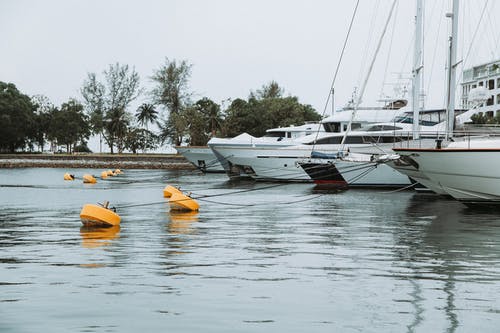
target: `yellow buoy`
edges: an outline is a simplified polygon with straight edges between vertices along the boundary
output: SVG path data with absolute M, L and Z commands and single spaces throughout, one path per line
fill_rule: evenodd
M 71 174 L 67 173 L 65 173 L 64 176 L 64 180 L 74 180 L 75 178 L 75 176 Z
M 109 202 L 105 201 L 103 205 L 85 204 L 82 209 L 80 213 L 80 217 L 83 225 L 92 227 L 93 226 L 112 226 L 119 225 L 121 220 L 120 216 L 112 210 L 108 208 Z
M 178 193 L 182 194 L 182 193 L 179 188 L 174 187 L 174 186 L 169 185 L 164 188 L 163 193 L 164 197 L 169 198 L 171 197 L 173 193 Z
M 171 210 L 176 211 L 198 211 L 199 209 L 199 204 L 193 199 L 188 196 L 181 193 L 172 193 L 172 194 L 169 201 L 170 207 Z
M 109 176 L 108 175 L 107 171 L 102 171 L 101 174 L 101 179 L 105 179 Z
M 117 175 L 119 174 L 123 174 L 123 172 L 119 169 L 115 169 L 114 173 Z
M 97 182 L 97 181 L 92 175 L 88 174 L 84 174 L 82 178 L 83 178 L 83 183 L 90 183 L 92 184 Z
M 114 176 L 114 174 L 112 170 L 107 170 L 107 175 L 110 176 Z

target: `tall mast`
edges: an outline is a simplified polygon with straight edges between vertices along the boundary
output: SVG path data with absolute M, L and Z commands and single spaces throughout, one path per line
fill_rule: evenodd
M 453 5 L 452 14 L 448 13 L 446 16 L 452 19 L 452 30 L 451 35 L 449 39 L 449 57 L 448 61 L 447 94 L 447 106 L 446 110 L 447 118 L 447 124 L 446 139 L 450 138 L 453 134 L 455 117 L 455 92 L 456 70 L 457 63 L 456 62 L 457 43 L 458 21 L 458 14 L 459 0 L 453 0 Z
M 419 136 L 419 121 L 420 103 L 421 83 L 422 71 L 423 67 L 422 54 L 423 22 L 423 17 L 422 0 L 417 0 L 416 2 L 417 4 L 415 22 L 415 33 L 414 56 L 413 72 L 412 95 L 413 119 L 413 124 L 412 128 L 413 132 L 413 138 L 418 140 Z

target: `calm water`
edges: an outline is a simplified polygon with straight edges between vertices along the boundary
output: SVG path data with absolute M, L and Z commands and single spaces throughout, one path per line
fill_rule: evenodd
M 352 190 L 341 193 L 315 193 L 308 184 L 279 185 L 227 182 L 224 175 L 202 175 L 190 172 L 127 170 L 125 174 L 93 185 L 62 181 L 64 169 L 1 169 L 0 177 L 0 332 L 160 332 L 440 332 L 498 332 L 500 321 L 500 213 L 473 212 L 457 202 L 412 192 L 390 193 L 386 191 Z M 83 204 L 107 200 L 118 206 L 122 220 L 121 229 L 89 230 L 80 227 L 79 212 Z M 201 209 L 197 214 L 171 215 L 161 190 L 168 184 L 174 184 L 195 194 L 225 194 L 200 201 Z M 141 203 L 156 203 L 137 207 L 123 207 Z M 78 176 L 89 170 L 70 170 Z M 96 175 L 102 170 L 91 170 Z

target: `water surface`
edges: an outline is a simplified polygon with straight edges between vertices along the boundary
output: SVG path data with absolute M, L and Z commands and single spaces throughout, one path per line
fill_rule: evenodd
M 318 193 L 308 184 L 273 185 L 268 183 L 228 182 L 224 175 L 203 175 L 193 172 L 150 170 L 125 170 L 126 174 L 92 185 L 63 181 L 64 169 L 0 169 L 0 332 L 31 332 L 45 330 L 52 332 L 135 332 L 139 331 L 212 332 L 497 332 L 500 321 L 500 213 L 470 210 L 458 202 L 412 191 L 354 190 L 337 193 Z M 79 219 L 79 211 L 84 204 L 110 200 L 123 219 L 120 227 L 109 229 L 85 229 Z M 213 195 L 200 201 L 200 212 L 193 214 L 171 214 L 161 191 L 169 183 L 197 195 Z M 73 169 L 77 176 L 87 172 L 99 174 L 101 170 Z

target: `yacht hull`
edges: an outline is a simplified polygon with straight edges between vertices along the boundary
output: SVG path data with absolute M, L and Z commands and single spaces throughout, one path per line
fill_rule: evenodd
M 450 195 L 456 199 L 468 203 L 487 203 L 500 202 L 500 149 L 455 149 L 451 148 L 445 149 L 400 149 L 394 149 L 398 154 L 414 161 L 418 167 L 418 171 L 420 172 L 437 186 L 439 186 Z
M 175 147 L 179 154 L 183 155 L 187 160 L 197 168 L 203 172 L 212 173 L 223 173 L 224 169 L 220 162 L 209 147 L 199 146 L 201 147 L 191 146 L 185 147 Z

